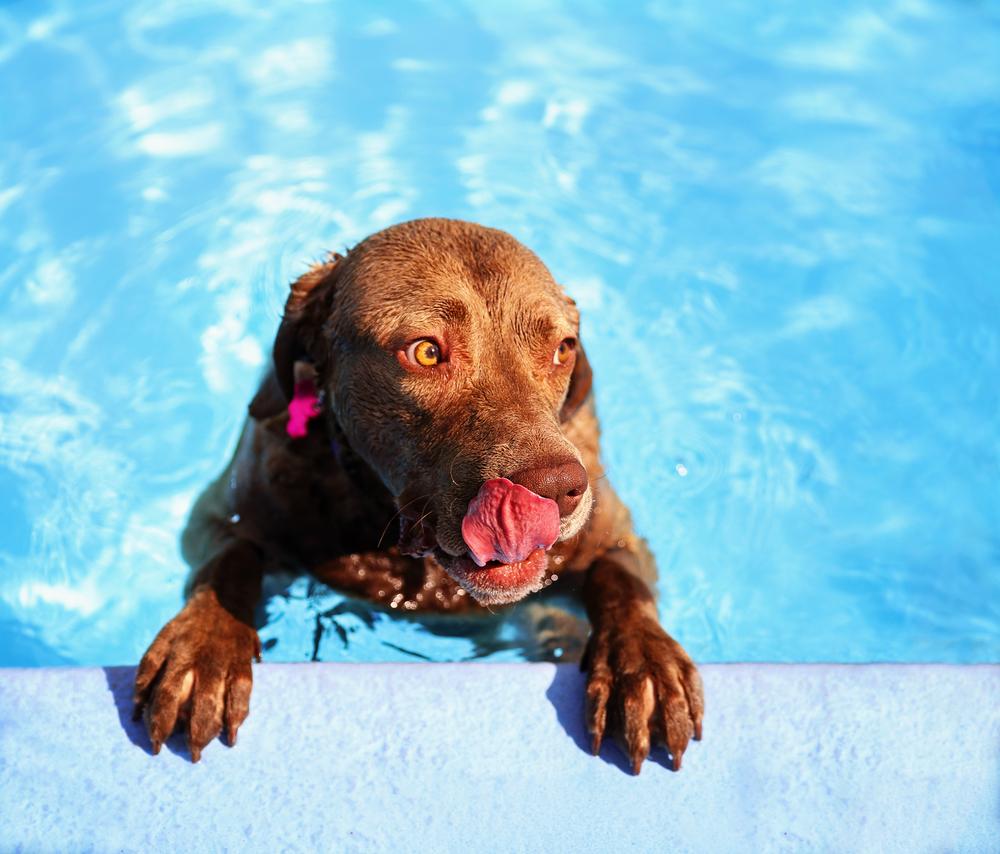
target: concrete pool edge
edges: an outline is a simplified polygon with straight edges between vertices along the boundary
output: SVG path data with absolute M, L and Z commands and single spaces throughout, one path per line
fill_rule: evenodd
M 666 770 L 661 754 L 634 779 L 612 744 L 597 759 L 588 754 L 581 720 L 582 678 L 573 666 L 477 664 L 265 664 L 256 668 L 252 712 L 235 749 L 210 744 L 198 766 L 190 763 L 178 737 L 153 758 L 140 727 L 129 720 L 130 668 L 0 669 L 0 849 L 49 850 L 407 850 L 558 851 L 669 850 L 988 851 L 1000 834 L 1000 665 L 839 665 L 731 664 L 703 666 L 707 704 L 704 742 L 690 746 L 681 773 Z

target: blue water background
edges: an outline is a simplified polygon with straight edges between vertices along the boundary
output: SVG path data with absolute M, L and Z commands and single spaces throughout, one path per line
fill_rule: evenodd
M 196 493 L 224 465 L 267 354 L 287 284 L 318 257 L 401 219 L 445 214 L 508 229 L 537 251 L 582 306 L 584 343 L 595 368 L 609 474 L 660 559 L 662 619 L 699 661 L 1000 660 L 1000 6 L 975 2 L 797 3 L 233 3 L 13 3 L 0 9 L 0 664 L 131 663 L 182 602 L 178 535 Z M 305 658 L 352 659 L 463 658 L 488 652 L 381 615 L 368 620 L 300 581 L 268 604 L 269 659 Z M 501 647 L 486 657 L 517 657 Z

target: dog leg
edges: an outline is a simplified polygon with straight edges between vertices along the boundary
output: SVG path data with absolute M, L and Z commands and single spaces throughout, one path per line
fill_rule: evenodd
M 654 595 L 640 575 L 646 575 L 643 556 L 617 548 L 596 561 L 587 572 L 583 594 L 592 629 L 581 666 L 587 673 L 586 724 L 592 738 L 592 751 L 597 755 L 607 730 L 621 743 L 637 775 L 654 741 L 665 744 L 673 759 L 674 770 L 680 770 L 682 757 L 690 738 L 701 739 L 704 704 L 702 681 L 695 666 L 683 648 L 659 625 Z
M 234 540 L 220 546 L 220 550 L 191 577 L 189 598 L 182 611 L 161 630 L 143 657 L 136 674 L 134 697 L 137 719 L 143 712 L 154 754 L 179 723 L 187 722 L 188 744 L 192 760 L 198 762 L 202 749 L 225 729 L 230 746 L 235 744 L 238 729 L 248 715 L 252 681 L 251 659 L 260 660 L 260 643 L 253 625 L 253 613 L 262 591 L 263 564 L 261 552 L 248 541 Z

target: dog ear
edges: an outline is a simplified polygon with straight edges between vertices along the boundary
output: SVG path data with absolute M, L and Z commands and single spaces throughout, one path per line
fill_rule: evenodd
M 315 356 L 310 352 L 318 325 L 322 325 L 321 310 L 328 302 L 320 297 L 331 289 L 325 286 L 332 281 L 343 258 L 340 254 L 332 253 L 325 262 L 316 265 L 292 284 L 272 350 L 273 371 L 269 371 L 249 407 L 249 414 L 257 420 L 266 420 L 283 412 L 293 398 L 295 381 L 295 362 L 300 361 L 315 361 Z
M 285 398 L 281 388 L 278 383 L 273 370 L 268 370 L 257 392 L 248 406 L 249 415 L 254 419 L 261 422 L 270 420 L 286 410 L 289 402 Z
M 575 361 L 569 384 L 567 395 L 560 411 L 560 422 L 569 421 L 587 399 L 590 394 L 592 386 L 592 371 L 582 344 L 578 341 L 575 353 Z

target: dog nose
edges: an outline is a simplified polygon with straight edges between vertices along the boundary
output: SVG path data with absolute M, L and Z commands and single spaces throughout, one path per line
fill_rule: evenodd
M 560 516 L 565 517 L 575 510 L 588 487 L 587 470 L 577 460 L 571 460 L 527 468 L 508 476 L 509 480 L 526 488 L 540 496 L 555 501 L 559 508 Z

